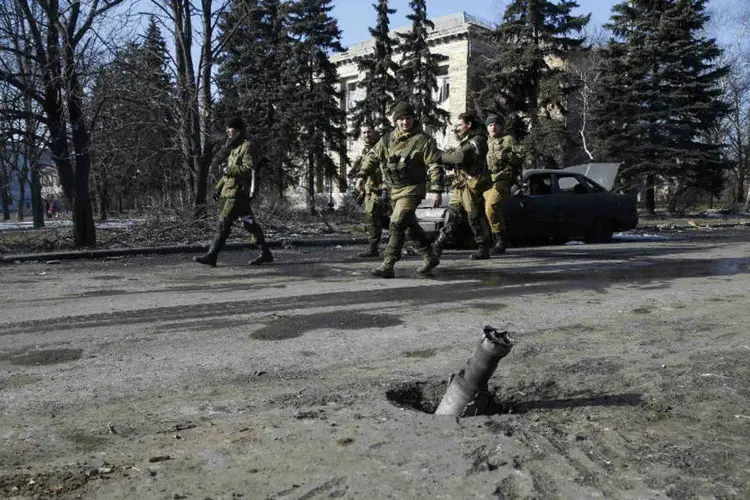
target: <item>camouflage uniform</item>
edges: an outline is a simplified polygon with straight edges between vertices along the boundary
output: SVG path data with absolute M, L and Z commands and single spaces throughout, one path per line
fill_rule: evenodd
M 454 238 L 460 220 L 466 215 L 479 251 L 471 256 L 475 258 L 487 258 L 488 254 L 491 236 L 485 215 L 482 193 L 491 186 L 490 176 L 486 166 L 487 144 L 486 136 L 476 130 L 470 129 L 461 138 L 458 147 L 442 154 L 441 161 L 445 166 L 454 166 L 455 172 L 446 222 L 433 246 L 433 251 L 439 256 L 446 242 Z
M 386 251 L 383 266 L 373 270 L 373 274 L 383 277 L 393 277 L 393 266 L 401 257 L 406 234 L 417 244 L 417 249 L 422 253 L 425 263 L 417 272 L 424 273 L 435 267 L 439 262 L 433 254 L 424 231 L 418 223 L 415 210 L 428 191 L 441 193 L 443 186 L 443 170 L 439 163 L 439 151 L 434 140 L 415 124 L 410 132 L 402 132 L 398 128 L 381 138 L 370 153 L 363 160 L 359 178 L 368 179 L 381 173 L 387 187 L 393 210 L 390 218 L 388 247 Z
M 215 187 L 215 191 L 218 195 L 219 207 L 220 211 L 216 234 L 207 254 L 195 259 L 199 263 L 215 265 L 217 256 L 223 247 L 231 232 L 232 225 L 236 219 L 241 219 L 245 229 L 253 235 L 262 252 L 260 256 L 248 263 L 254 265 L 274 261 L 270 248 L 265 239 L 264 234 L 253 213 L 251 206 L 253 182 L 255 164 L 250 153 L 250 145 L 246 140 L 242 140 L 229 151 L 225 172 Z
M 522 149 L 510 135 L 499 137 L 489 137 L 488 144 L 487 164 L 491 173 L 492 187 L 484 192 L 485 206 L 485 212 L 491 228 L 495 242 L 495 249 L 499 252 L 504 251 L 505 243 L 505 222 L 503 216 L 503 203 L 510 197 L 510 188 L 521 173 L 524 160 Z
M 361 257 L 375 257 L 379 256 L 379 246 L 381 239 L 383 230 L 387 223 L 387 217 L 390 211 L 390 203 L 387 196 L 387 189 L 383 182 L 382 174 L 378 168 L 372 174 L 367 176 L 367 178 L 364 189 L 364 205 L 368 230 L 369 250 L 359 255 Z M 362 164 L 367 154 L 373 150 L 375 144 L 369 144 L 365 143 L 362 154 L 354 161 L 351 175 L 356 177 L 361 170 Z

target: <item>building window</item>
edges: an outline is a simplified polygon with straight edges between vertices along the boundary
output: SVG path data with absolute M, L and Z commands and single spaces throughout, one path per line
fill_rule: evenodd
M 440 66 L 438 69 L 438 73 L 436 79 L 437 87 L 432 96 L 434 101 L 439 104 L 443 103 L 449 99 L 450 95 L 450 78 L 448 74 L 448 66 Z
M 364 96 L 364 90 L 358 87 L 357 81 L 350 81 L 346 83 L 345 101 L 346 111 L 350 111 Z

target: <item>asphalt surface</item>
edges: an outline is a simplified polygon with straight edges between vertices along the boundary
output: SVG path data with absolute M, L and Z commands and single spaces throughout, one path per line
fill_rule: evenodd
M 216 268 L 194 264 L 191 253 L 104 256 L 73 260 L 37 258 L 0 265 L 0 430 L 0 496 L 27 498 L 518 498 L 741 498 L 750 495 L 748 441 L 750 413 L 746 367 L 748 290 L 750 286 L 750 228 L 706 229 L 621 235 L 610 245 L 573 245 L 514 249 L 488 261 L 468 261 L 468 251 L 447 251 L 440 266 L 427 278 L 414 274 L 420 257 L 408 254 L 396 267 L 396 279 L 381 281 L 368 273 L 380 261 L 357 258 L 363 248 L 334 242 L 277 249 L 272 266 L 246 266 L 254 251 L 224 251 Z M 461 367 L 485 323 L 511 330 L 517 345 L 498 370 L 502 400 L 515 403 L 480 421 L 457 422 L 428 415 L 449 373 Z M 706 452 L 715 466 L 690 458 Z M 675 436 L 674 426 L 688 430 L 690 437 Z M 719 405 L 728 421 L 714 421 Z M 711 376 L 723 384 L 706 391 Z

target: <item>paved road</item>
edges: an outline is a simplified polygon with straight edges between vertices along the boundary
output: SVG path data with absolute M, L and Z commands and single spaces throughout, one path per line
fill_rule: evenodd
M 520 498 L 655 497 L 668 494 L 674 466 L 665 456 L 643 464 L 640 451 L 619 452 L 613 443 L 587 437 L 615 425 L 619 405 L 657 412 L 664 393 L 650 385 L 651 370 L 684 358 L 668 344 L 655 346 L 648 339 L 679 324 L 688 329 L 701 325 L 724 332 L 730 352 L 746 347 L 731 326 L 746 315 L 749 299 L 750 229 L 722 229 L 681 234 L 679 238 L 623 239 L 613 244 L 511 249 L 505 256 L 485 262 L 468 261 L 468 252 L 449 251 L 431 277 L 416 276 L 417 256 L 399 261 L 395 280 L 377 280 L 368 274 L 374 263 L 354 257 L 362 248 L 327 248 L 278 251 L 275 265 L 259 268 L 246 267 L 247 253 L 225 252 L 217 269 L 194 265 L 189 254 L 0 266 L 0 416 L 0 495 L 82 495 L 94 498 L 234 498 L 396 497 L 401 498 Z M 485 323 L 512 329 L 518 345 L 498 370 L 498 380 L 514 379 L 504 398 L 527 398 L 520 415 L 497 415 L 465 425 L 393 406 L 393 402 L 427 411 L 438 395 L 419 392 L 438 388 L 447 375 L 462 365 Z M 693 479 L 687 485 L 709 495 L 717 473 L 710 468 L 683 476 Z M 544 441 L 549 459 L 532 453 L 548 429 L 579 429 L 560 443 L 551 437 Z M 560 408 L 541 430 L 533 407 L 547 412 L 557 400 Z M 748 492 L 748 476 L 727 481 L 726 491 Z M 589 453 L 608 454 L 612 464 L 622 455 L 623 470 L 613 470 Z M 639 371 L 622 373 L 620 360 L 631 356 Z M 723 318 L 697 317 L 710 306 Z M 570 443 L 580 448 L 581 456 L 561 452 Z M 738 468 L 748 467 L 748 457 L 730 458 Z M 622 440 L 643 437 L 644 426 Z M 563 425 L 560 414 L 581 417 Z M 747 392 L 732 404 L 748 404 Z

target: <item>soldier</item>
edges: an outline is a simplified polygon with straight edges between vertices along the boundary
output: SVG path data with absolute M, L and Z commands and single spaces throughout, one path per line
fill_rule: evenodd
M 459 146 L 442 154 L 440 162 L 448 168 L 452 167 L 455 172 L 446 222 L 432 246 L 433 252 L 439 257 L 447 242 L 453 240 L 460 220 L 466 214 L 478 250 L 469 257 L 474 260 L 488 259 L 491 243 L 490 229 L 485 216 L 484 200 L 481 194 L 491 186 L 490 176 L 486 166 L 487 142 L 481 123 L 472 113 L 464 113 L 459 116 L 458 128 Z
M 380 257 L 379 246 L 386 219 L 390 206 L 380 170 L 376 169 L 372 174 L 368 176 L 364 188 L 364 204 L 369 233 L 369 250 L 358 255 L 363 258 Z M 359 174 L 364 158 L 373 148 L 380 138 L 370 123 L 363 123 L 360 130 L 364 145 L 362 153 L 354 162 L 350 176 L 355 177 Z
M 505 231 L 505 223 L 503 215 L 503 203 L 509 198 L 511 186 L 521 174 L 524 158 L 521 148 L 510 134 L 502 136 L 500 118 L 496 115 L 490 115 L 485 121 L 489 135 L 488 146 L 487 163 L 491 175 L 492 187 L 484 192 L 485 210 L 493 235 L 494 245 L 491 251 L 495 254 L 501 254 L 506 251 L 507 241 Z
M 250 146 L 244 135 L 245 127 L 244 121 L 238 117 L 229 119 L 226 126 L 227 140 L 222 150 L 228 151 L 227 164 L 224 173 L 215 188 L 214 197 L 219 202 L 220 212 L 219 220 L 216 234 L 207 253 L 193 259 L 198 263 L 212 266 L 216 266 L 217 257 L 224 245 L 231 232 L 232 224 L 237 218 L 241 218 L 244 228 L 255 237 L 257 243 L 261 249 L 261 254 L 249 262 L 250 265 L 259 265 L 265 263 L 273 262 L 273 256 L 265 239 L 262 229 L 255 218 L 251 208 L 251 200 L 256 196 L 256 165 L 249 151 Z
M 383 263 L 380 267 L 373 269 L 372 274 L 379 277 L 390 278 L 395 276 L 394 265 L 401 257 L 406 234 L 415 242 L 425 261 L 416 271 L 424 275 L 439 264 L 439 259 L 433 253 L 428 240 L 416 217 L 416 209 L 429 190 L 431 201 L 434 206 L 439 206 L 443 187 L 443 170 L 439 163 L 439 152 L 434 139 L 422 131 L 421 126 L 415 122 L 413 105 L 400 101 L 394 108 L 393 117 L 396 127 L 393 131 L 381 138 L 371 152 L 364 158 L 357 182 L 357 189 L 362 190 L 365 180 L 381 171 L 388 190 L 393 209 L 389 226 L 389 240 Z

